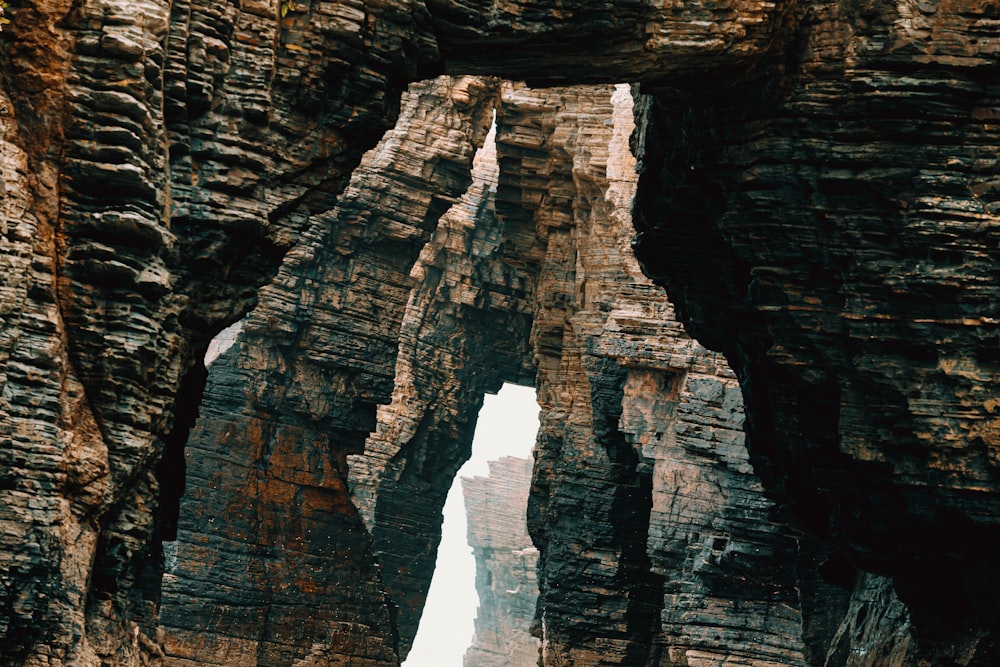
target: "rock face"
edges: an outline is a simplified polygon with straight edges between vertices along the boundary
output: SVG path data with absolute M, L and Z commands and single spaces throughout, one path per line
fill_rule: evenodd
M 839 665 L 997 663 L 1000 582 L 992 551 L 998 536 L 997 165 L 1000 45 L 996 3 L 979 0 L 681 3 L 542 0 L 472 4 L 447 0 L 297 2 L 286 15 L 272 2 L 24 0 L 4 11 L 13 21 L 0 35 L 0 528 L 0 658 L 6 665 L 157 664 L 164 658 L 287 664 L 354 659 L 391 664 L 408 644 L 436 531 L 433 512 L 467 441 L 477 395 L 504 379 L 536 380 L 545 413 L 530 511 L 532 535 L 540 551 L 538 628 L 546 664 L 704 664 L 722 660 Z M 343 192 L 359 159 L 394 121 L 405 84 L 446 70 L 592 88 L 511 92 L 501 114 L 496 215 L 445 233 L 434 226 L 461 194 L 492 95 L 486 80 L 419 113 L 459 112 L 461 151 L 419 154 L 418 216 L 380 230 L 362 208 L 346 223 L 336 212 L 362 196 Z M 625 138 L 605 83 L 640 81 L 635 249 L 645 272 L 665 287 L 685 328 L 716 355 L 683 340 L 662 299 L 619 254 L 629 223 L 619 211 L 630 198 L 606 147 Z M 160 641 L 162 543 L 178 537 L 172 571 L 210 576 L 220 616 L 198 619 L 207 604 L 169 576 Z M 254 307 L 260 287 L 278 275 L 235 344 L 206 372 L 201 362 L 211 337 Z M 346 314 L 342 347 L 328 349 L 301 312 Z M 229 540 L 237 560 L 206 560 L 194 548 L 201 536 Z M 412 532 L 399 508 L 410 497 L 395 488 L 425 490 Z M 319 590 L 334 599 L 311 620 L 296 606 Z M 330 571 L 340 557 L 357 594 L 311 572 Z M 400 434 L 376 428 L 377 404 L 387 405 Z M 185 503 L 203 514 L 180 513 L 186 447 L 192 463 Z M 319 274 L 332 288 L 329 303 L 308 301 Z M 740 445 L 735 381 L 745 403 L 746 450 Z M 406 276 L 433 231 L 424 268 Z M 403 325 L 411 304 L 427 323 Z M 248 450 L 224 461 L 235 440 Z M 240 503 L 219 507 L 218 489 Z M 209 518 L 237 517 L 216 531 Z
M 541 296 L 533 336 L 539 368 L 538 389 L 542 414 L 528 524 L 540 552 L 538 611 L 545 665 L 803 664 L 794 573 L 795 543 L 767 523 L 768 502 L 742 448 L 742 407 L 737 382 L 722 358 L 686 338 L 663 294 L 642 275 L 627 247 L 631 234 L 629 207 L 635 187 L 634 163 L 625 146 L 632 129 L 632 101 L 626 86 L 519 91 L 505 97 L 498 142 L 501 166 L 498 209 L 508 217 L 532 220 L 548 246 L 537 289 Z
M 401 657 L 406 655 L 415 634 L 430 582 L 441 534 L 441 512 L 455 474 L 470 455 L 475 425 L 485 392 L 495 393 L 505 381 L 530 385 L 534 379 L 529 340 L 535 280 L 522 254 L 511 243 L 492 206 L 498 172 L 492 132 L 475 158 L 472 186 L 443 216 L 410 274 L 415 283 L 401 325 L 392 402 L 378 409 L 378 425 L 360 453 L 349 458 L 351 493 L 371 532 L 387 590 L 396 605 Z
M 394 577 L 386 575 L 386 588 L 372 553 L 372 539 L 348 492 L 347 456 L 363 451 L 366 437 L 375 427 L 375 405 L 389 401 L 398 340 L 412 282 L 407 274 L 446 205 L 467 187 L 474 152 L 488 129 L 497 92 L 494 84 L 477 79 L 444 79 L 414 86 L 404 99 L 400 124 L 366 157 L 343 197 L 317 235 L 286 256 L 275 280 L 261 292 L 260 303 L 245 319 L 233 345 L 212 363 L 199 418 L 187 446 L 187 483 L 175 549 L 166 572 L 161 616 L 168 664 L 272 665 L 317 664 L 351 655 L 360 664 L 396 664 L 397 615 L 392 600 Z
M 530 634 L 538 591 L 536 571 L 538 551 L 533 545 L 527 531 L 526 514 L 533 461 L 529 459 L 506 457 L 489 463 L 489 476 L 483 477 L 463 478 L 462 485 L 468 523 L 468 541 L 476 561 L 476 588 L 480 602 L 475 623 L 475 637 L 464 658 L 463 667 L 524 667 L 538 663 L 539 641 Z
M 748 445 L 755 468 L 779 504 L 779 517 L 830 548 L 828 562 L 889 576 L 916 629 L 919 647 L 903 661 L 994 661 L 995 640 L 998 595 L 995 556 L 980 547 L 999 536 L 996 453 L 997 304 L 996 181 L 998 36 L 994 7 L 962 2 L 871 5 L 865 11 L 823 2 L 791 9 L 792 22 L 773 63 L 747 85 L 723 91 L 700 87 L 682 101 L 648 97 L 642 114 L 639 258 L 666 287 L 692 334 L 724 353 L 740 378 L 748 414 Z M 865 664 L 871 638 L 831 656 L 832 664 Z
M 2 658 L 8 664 L 57 664 L 74 659 L 87 663 L 131 664 L 159 660 L 155 639 L 162 567 L 160 540 L 172 538 L 182 483 L 181 453 L 205 379 L 199 360 L 213 334 L 246 311 L 314 215 L 329 209 L 360 157 L 393 121 L 403 80 L 422 76 L 422 64 L 437 58 L 418 25 L 427 15 L 416 5 L 368 15 L 352 3 L 326 4 L 278 21 L 278 8 L 270 2 L 240 3 L 90 0 L 80 3 L 42 0 L 9 7 L 2 59 L 3 218 L 0 235 L 3 268 L 0 419 L 0 503 L 4 540 L 0 555 Z

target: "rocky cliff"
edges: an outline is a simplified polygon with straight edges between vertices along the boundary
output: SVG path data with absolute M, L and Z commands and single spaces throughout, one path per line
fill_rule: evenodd
M 380 533 L 370 534 L 348 491 L 348 455 L 362 452 L 376 421 L 376 404 L 387 403 L 392 392 L 397 345 L 413 282 L 407 274 L 442 213 L 468 186 L 473 156 L 491 123 L 496 84 L 469 78 L 440 80 L 414 86 L 404 99 L 400 122 L 365 159 L 327 222 L 286 256 L 276 278 L 261 292 L 259 304 L 245 319 L 232 347 L 213 362 L 195 427 L 187 444 L 187 490 L 180 505 L 181 522 L 166 576 L 161 614 L 168 664 L 280 664 L 350 655 L 376 665 L 396 663 L 396 623 L 414 622 L 385 598 L 399 587 L 394 578 L 379 571 L 371 550 L 380 546 Z M 424 539 L 425 530 L 411 530 L 410 541 Z M 455 431 L 448 442 L 462 442 Z
M 434 511 L 467 445 L 479 395 L 504 379 L 537 383 L 544 417 L 528 518 L 540 554 L 538 623 L 545 664 L 996 664 L 1000 582 L 991 546 L 998 536 L 997 172 L 1000 10 L 993 1 L 614 2 L 267 2 L 22 0 L 4 10 L 13 22 L 0 33 L 0 267 L 0 655 L 9 665 L 158 664 L 165 658 L 273 665 L 359 659 L 391 664 L 406 652 L 436 539 Z M 524 78 L 536 84 L 591 84 L 541 93 L 513 86 L 500 108 L 496 202 L 446 232 L 437 223 L 460 198 L 494 98 L 489 80 L 473 79 L 415 111 L 450 139 L 396 163 L 409 194 L 394 194 L 370 171 L 361 190 L 347 186 L 353 169 L 400 113 L 406 84 L 442 72 Z M 714 354 L 684 338 L 666 303 L 627 260 L 629 169 L 616 159 L 628 129 L 608 83 L 637 82 L 635 250 L 645 273 L 664 286 L 684 327 Z M 238 339 L 206 372 L 201 362 L 211 337 L 255 306 Z M 319 592 L 331 601 L 309 617 L 301 605 Z M 370 213 L 409 211 L 380 227 Z M 429 238 L 422 269 L 409 273 Z M 207 585 L 189 592 L 188 574 Z
M 538 664 L 539 640 L 530 634 L 538 592 L 536 568 L 538 553 L 527 532 L 526 513 L 533 463 L 531 459 L 505 457 L 497 461 L 489 461 L 489 475 L 485 477 L 462 478 L 462 485 L 468 524 L 468 541 L 476 561 L 476 589 L 479 599 L 473 642 L 464 656 L 463 667 L 515 667 Z
M 742 436 L 743 413 L 737 382 L 721 356 L 710 352 L 685 336 L 662 292 L 645 278 L 628 250 L 631 228 L 630 207 L 636 184 L 634 161 L 625 146 L 632 129 L 632 98 L 626 86 L 518 91 L 505 96 L 498 141 L 501 165 L 498 211 L 533 221 L 548 247 L 539 280 L 540 305 L 533 331 L 542 413 L 528 523 L 540 552 L 538 613 L 544 665 L 742 664 L 803 664 L 799 612 L 793 569 L 795 544 L 767 522 L 770 505 L 749 463 Z

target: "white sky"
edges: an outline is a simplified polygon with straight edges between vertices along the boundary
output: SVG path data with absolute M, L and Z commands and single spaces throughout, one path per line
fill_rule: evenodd
M 498 395 L 486 395 L 474 436 L 472 457 L 460 470 L 450 491 L 444 509 L 443 533 L 436 568 L 415 642 L 403 667 L 461 667 L 464 654 L 474 635 L 474 622 L 479 598 L 475 591 L 475 562 L 467 542 L 467 528 L 460 478 L 488 475 L 488 461 L 508 456 L 530 457 L 538 429 L 538 408 L 533 388 L 505 384 Z

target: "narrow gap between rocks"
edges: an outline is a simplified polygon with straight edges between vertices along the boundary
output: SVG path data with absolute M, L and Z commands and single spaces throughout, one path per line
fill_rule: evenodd
M 415 641 L 403 667 L 460 667 L 463 663 L 463 657 L 472 643 L 475 632 L 474 623 L 479 603 L 475 585 L 476 567 L 473 551 L 468 542 L 468 526 L 462 488 L 462 478 L 485 477 L 490 473 L 488 462 L 507 457 L 531 458 L 539 425 L 536 393 L 533 388 L 509 384 L 503 386 L 497 395 L 486 395 L 477 424 L 470 458 L 459 471 L 451 487 L 444 507 L 442 533 L 435 570 Z

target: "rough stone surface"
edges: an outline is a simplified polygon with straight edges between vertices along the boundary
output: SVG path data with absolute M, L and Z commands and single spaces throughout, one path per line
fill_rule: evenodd
M 13 665 L 44 666 L 157 663 L 162 539 L 175 536 L 185 447 L 205 376 L 200 361 L 213 334 L 246 313 L 289 251 L 294 259 L 316 237 L 359 158 L 394 120 L 406 81 L 442 71 L 489 73 L 549 83 L 640 81 L 644 94 L 635 146 L 641 165 L 636 249 L 646 272 L 666 287 L 687 330 L 731 364 L 745 401 L 749 459 L 776 509 L 743 503 L 797 543 L 803 657 L 812 664 L 996 665 L 1000 583 L 991 544 L 997 543 L 998 382 L 997 285 L 998 8 L 993 0 L 848 0 L 697 2 L 546 0 L 484 3 L 432 0 L 302 2 L 284 18 L 272 2 L 22 0 L 4 11 L 14 21 L 0 33 L 0 205 L 0 660 Z M 756 488 L 726 436 L 735 417 L 725 373 L 708 373 L 697 401 L 660 398 L 626 408 L 625 388 L 674 387 L 662 377 L 633 373 L 625 355 L 582 347 L 596 339 L 607 297 L 592 256 L 577 252 L 572 230 L 596 218 L 599 187 L 583 166 L 603 140 L 574 139 L 571 154 L 533 146 L 539 127 L 525 124 L 522 161 L 521 186 L 499 189 L 498 210 L 516 260 L 538 275 L 534 340 L 551 444 L 537 476 L 533 531 L 542 553 L 540 627 L 552 661 L 641 663 L 660 657 L 683 619 L 665 618 L 658 588 L 671 539 L 657 546 L 656 471 L 642 452 L 660 446 L 655 433 L 629 433 L 627 424 L 696 404 L 713 426 L 711 457 L 692 443 L 680 461 Z M 359 452 L 374 409 L 348 414 L 339 400 L 389 401 L 393 354 L 381 350 L 376 384 L 316 398 L 281 374 L 296 365 L 276 356 L 272 393 L 313 409 L 318 420 L 349 417 L 350 433 L 328 436 Z M 571 615 L 557 572 L 595 579 Z M 544 191 L 543 183 L 567 183 L 565 172 L 579 177 L 573 188 Z M 534 209 L 560 212 L 535 228 Z M 593 532 L 577 540 L 581 515 Z M 274 337 L 289 346 L 287 321 Z M 563 110 L 579 117 L 569 92 Z
M 711 84 L 691 88 L 685 98 L 647 98 L 638 142 L 643 172 L 639 197 L 641 237 L 636 249 L 648 272 L 664 284 L 692 334 L 724 353 L 740 378 L 748 414 L 748 444 L 755 467 L 780 507 L 778 518 L 829 545 L 832 559 L 890 577 L 919 634 L 920 646 L 912 661 L 993 661 L 999 594 L 995 554 L 981 547 L 1000 538 L 996 456 L 997 321 L 996 179 L 998 46 L 996 7 L 973 2 L 847 4 L 822 2 L 797 5 L 772 63 L 744 86 L 721 90 Z
M 505 231 L 492 208 L 498 170 L 492 133 L 476 157 L 471 188 L 445 213 L 410 274 L 417 286 L 412 290 L 399 331 L 399 351 L 391 404 L 379 407 L 377 428 L 365 444 L 363 455 L 349 457 L 352 495 L 371 531 L 387 591 L 396 604 L 401 657 L 406 654 L 416 632 L 433 571 L 441 530 L 441 512 L 455 473 L 469 457 L 475 425 L 485 392 L 496 392 L 504 381 L 529 384 L 534 380 L 529 341 L 534 280 L 521 255 L 507 245 Z
M 350 2 L 309 5 L 280 22 L 272 2 L 44 1 L 16 3 L 5 12 L 13 21 L 2 33 L 3 243 L 0 457 L 4 544 L 0 552 L 0 659 L 7 664 L 60 665 L 73 659 L 88 665 L 157 662 L 160 652 L 155 640 L 162 565 L 160 540 L 173 535 L 182 475 L 177 468 L 201 382 L 200 359 L 211 336 L 249 308 L 313 213 L 329 209 L 359 159 L 393 121 L 404 80 L 419 76 L 435 50 L 418 25 L 427 18 L 422 7 L 403 3 L 368 14 Z
M 339 204 L 314 228 L 318 233 L 287 255 L 274 281 L 261 292 L 259 305 L 245 318 L 232 346 L 213 361 L 198 419 L 187 446 L 187 484 L 176 543 L 164 579 L 164 602 L 160 613 L 169 665 L 303 665 L 354 659 L 360 666 L 397 664 L 397 616 L 372 553 L 372 539 L 349 495 L 346 458 L 363 450 L 365 438 L 375 425 L 376 404 L 389 402 L 400 326 L 413 282 L 407 273 L 446 205 L 466 189 L 475 148 L 485 139 L 497 90 L 492 81 L 444 78 L 413 86 L 404 99 L 400 122 L 364 160 Z
M 737 382 L 720 355 L 709 352 L 685 336 L 663 294 L 644 277 L 630 254 L 631 221 L 629 207 L 635 187 L 634 163 L 625 145 L 632 128 L 632 103 L 627 87 L 521 90 L 505 97 L 499 132 L 501 213 L 534 221 L 547 247 L 538 285 L 540 298 L 533 336 L 539 369 L 538 388 L 542 414 L 530 516 L 532 534 L 541 551 L 539 619 L 545 665 L 594 664 L 730 665 L 803 664 L 794 573 L 795 543 L 767 522 L 769 507 L 743 447 L 741 399 Z
M 538 553 L 527 532 L 526 513 L 533 460 L 506 457 L 489 463 L 489 475 L 484 477 L 462 478 L 462 485 L 468 524 L 468 541 L 476 561 L 476 588 L 479 598 L 473 642 L 464 657 L 463 667 L 526 667 L 537 664 L 539 652 L 539 640 L 530 634 L 538 591 L 536 571 Z

